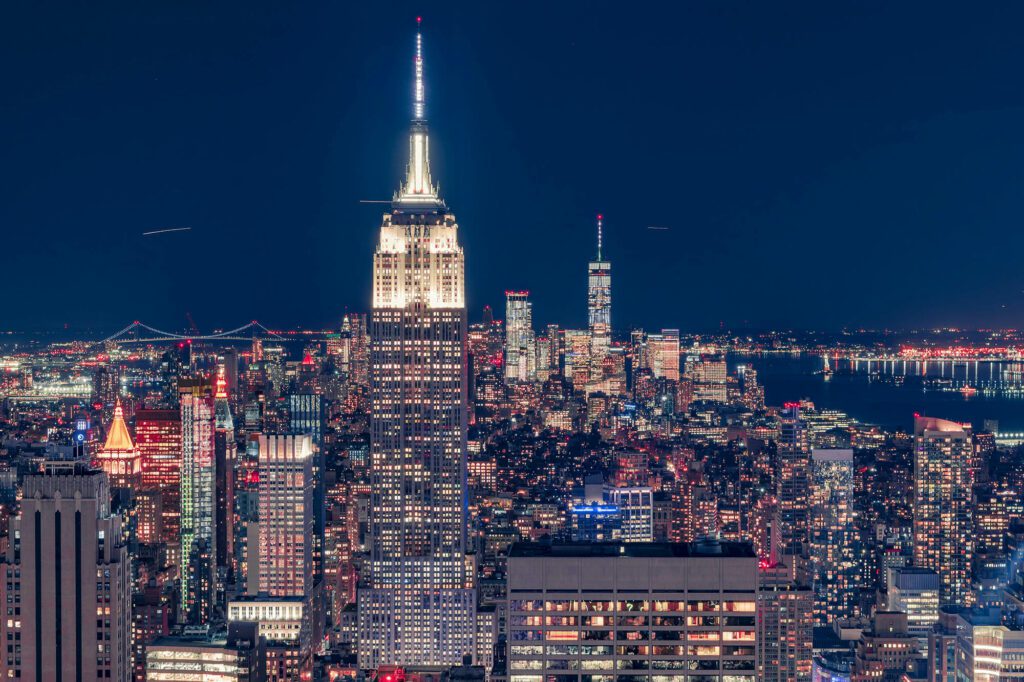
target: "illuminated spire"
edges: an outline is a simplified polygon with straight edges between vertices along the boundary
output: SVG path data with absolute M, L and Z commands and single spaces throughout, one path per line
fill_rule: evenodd
M 124 420 L 122 406 L 118 397 L 115 406 L 113 420 L 111 424 L 108 436 L 103 449 L 108 452 L 115 451 L 130 451 L 135 450 Z
M 437 190 L 431 181 L 429 165 L 429 142 L 425 114 L 425 89 L 423 73 L 424 65 L 422 50 L 421 17 L 417 17 L 416 47 L 414 61 L 413 119 L 410 134 L 410 148 L 406 179 L 393 201 L 397 204 L 438 206 L 443 204 L 437 195 Z
M 415 75 L 414 96 L 414 121 L 421 122 L 425 122 L 425 93 L 423 75 L 422 36 L 420 30 L 422 17 L 417 17 L 416 52 L 414 62 Z
M 603 218 L 603 214 L 597 214 L 597 261 L 601 262 L 602 258 L 602 237 L 603 223 L 602 225 Z
M 225 370 L 224 365 L 219 365 L 215 386 L 215 399 L 227 399 L 227 382 L 225 376 Z
M 215 384 L 215 429 L 232 430 L 234 429 L 228 398 L 227 382 L 225 374 L 225 367 L 222 363 L 218 368 Z

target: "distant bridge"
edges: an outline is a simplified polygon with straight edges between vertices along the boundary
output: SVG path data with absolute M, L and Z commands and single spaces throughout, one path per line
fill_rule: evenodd
M 206 335 L 194 334 L 185 334 L 163 331 L 136 320 L 124 328 L 104 339 L 99 343 L 157 343 L 169 341 L 248 341 L 254 338 L 270 338 L 278 340 L 287 340 L 284 336 L 270 330 L 255 320 L 235 329 Z M 249 331 L 247 335 L 242 334 Z

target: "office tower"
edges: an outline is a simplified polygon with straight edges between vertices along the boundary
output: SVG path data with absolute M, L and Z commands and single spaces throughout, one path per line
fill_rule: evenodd
M 618 507 L 600 502 L 575 505 L 570 511 L 571 517 L 571 538 L 573 542 L 584 543 L 599 543 L 621 539 L 622 516 Z
M 547 368 L 550 366 L 550 344 L 547 337 L 537 337 L 534 344 L 536 352 L 535 364 L 536 372 L 536 378 L 540 380 L 546 379 L 550 374 Z
M 228 399 L 229 386 L 223 364 L 219 370 L 215 385 L 214 404 L 214 463 L 216 480 L 215 519 L 215 556 L 218 591 L 222 593 L 227 583 L 234 578 L 234 552 L 235 514 L 234 499 L 235 483 L 234 478 L 237 450 L 235 438 L 234 424 Z
M 135 447 L 130 436 L 124 420 L 123 411 L 119 398 L 117 398 L 113 412 L 113 417 L 104 446 L 96 456 L 97 463 L 107 474 L 111 488 L 126 489 L 136 493 L 141 484 L 141 468 L 139 452 Z
M 292 433 L 310 435 L 312 450 L 314 530 L 312 536 L 312 560 L 311 569 L 316 583 L 322 581 L 324 572 L 323 563 L 324 559 L 325 513 L 325 498 L 324 479 L 325 471 L 323 441 L 323 434 L 325 426 L 325 409 L 323 396 L 311 393 L 289 394 L 289 429 Z
M 180 496 L 181 506 L 181 555 L 183 566 L 181 577 L 181 610 L 188 622 L 198 624 L 206 623 L 211 614 L 215 594 L 216 552 L 214 528 L 216 515 L 215 426 L 215 406 L 210 384 L 203 379 L 182 378 L 178 381 L 182 439 Z
M 632 375 L 635 379 L 636 373 L 643 369 L 650 369 L 651 365 L 651 360 L 649 350 L 647 333 L 642 329 L 633 329 L 630 335 L 630 363 Z M 632 382 L 630 387 L 633 388 Z
M 827 625 L 836 619 L 854 616 L 857 609 L 860 584 L 860 542 L 855 521 L 853 451 L 848 449 L 813 449 L 811 458 L 812 465 L 810 500 L 809 558 L 815 595 L 814 613 L 818 624 Z
M 889 567 L 887 573 L 886 610 L 906 613 L 908 618 L 908 631 L 920 639 L 922 651 L 927 643 L 927 636 L 939 620 L 939 597 L 940 583 L 938 574 L 933 570 L 914 567 Z
M 574 388 L 582 391 L 590 380 L 591 365 L 590 352 L 590 335 L 588 331 L 566 329 L 563 334 L 564 344 L 564 372 L 565 378 L 571 380 Z
M 928 634 L 928 682 L 940 682 L 968 680 L 989 682 L 1020 679 L 1024 652 L 1024 631 L 1016 627 L 1008 627 L 1000 622 L 999 610 L 982 610 L 950 605 L 939 608 L 939 622 Z
M 758 612 L 758 682 L 809 682 L 811 678 L 813 643 L 813 614 L 814 594 L 811 588 L 793 580 L 791 569 L 784 564 L 762 565 L 759 573 Z
M 295 433 L 309 434 L 313 448 L 321 449 L 325 418 L 322 396 L 311 393 L 289 394 L 288 398 L 289 430 Z
M 0 584 L 0 598 L 8 607 L 7 617 L 0 620 L 0 638 L 7 642 L 4 667 L 9 679 L 46 681 L 103 680 L 126 682 L 131 678 L 131 567 L 127 548 L 122 543 L 121 517 L 110 512 L 110 493 L 105 473 L 69 463 L 25 478 L 21 513 L 11 520 L 11 533 L 2 562 L 5 578 Z
M 653 519 L 653 492 L 651 488 L 646 486 L 630 486 L 626 487 L 605 487 L 604 492 L 604 502 L 618 509 L 621 520 L 620 538 L 625 542 L 653 542 L 654 538 Z
M 545 375 L 540 378 L 547 379 L 550 374 L 556 374 L 561 372 L 562 352 L 562 334 L 557 324 L 547 324 L 547 337 L 548 350 L 547 354 L 548 362 Z
M 140 455 L 141 464 L 142 486 L 146 491 L 159 491 L 159 499 L 155 500 L 160 506 L 159 521 L 151 524 L 160 526 L 160 541 L 165 543 L 169 564 L 180 566 L 180 472 L 182 451 L 181 432 L 181 416 L 178 410 L 152 409 L 139 409 L 135 415 L 135 443 Z
M 178 636 L 159 637 L 147 647 L 145 675 L 146 682 L 178 682 L 182 680 L 200 680 L 204 682 L 260 682 L 267 679 L 265 664 L 265 640 L 259 635 L 257 623 L 248 622 L 231 622 L 223 635 L 212 635 L 206 631 Z
M 135 510 L 136 522 L 135 537 L 138 542 L 145 545 L 155 545 L 164 543 L 164 505 L 162 492 L 158 489 L 150 488 L 142 490 L 135 495 Z
M 973 552 L 973 524 L 971 502 L 973 482 L 970 465 L 973 449 L 973 442 L 969 428 L 957 423 L 934 418 L 915 417 L 914 460 L 914 565 L 935 570 L 940 578 L 940 604 L 966 604 L 970 594 L 970 569 Z
M 776 476 L 776 491 L 778 519 L 776 525 L 779 542 L 775 555 L 780 560 L 783 555 L 804 555 L 808 531 L 809 481 L 810 471 L 806 425 L 801 417 L 799 403 L 786 403 L 779 417 L 780 425 L 780 436 L 778 444 L 778 464 Z
M 316 599 L 300 597 L 268 597 L 264 595 L 252 596 L 246 595 L 228 602 L 227 614 L 229 623 L 244 622 L 254 622 L 259 624 L 259 633 L 266 643 L 264 648 L 266 677 L 260 679 L 268 682 L 298 682 L 312 678 L 311 638 L 309 628 L 311 621 L 310 607 L 314 605 Z
M 327 354 L 333 357 L 339 372 L 347 378 L 350 372 L 351 366 L 352 334 L 351 325 L 346 315 L 342 320 L 341 327 L 337 335 L 329 335 L 325 345 Z
M 102 413 L 102 417 L 105 421 L 110 419 L 120 394 L 120 371 L 115 365 L 99 366 L 93 376 L 92 399 L 94 406 L 99 405 Z
M 920 653 L 918 640 L 908 630 L 908 622 L 906 613 L 877 610 L 873 615 L 870 628 L 862 633 L 855 652 L 854 666 L 850 676 L 851 682 L 870 682 L 878 680 L 898 680 L 900 676 L 907 668 L 907 664 L 918 657 Z
M 259 537 L 249 540 L 249 582 L 247 594 L 227 601 L 228 622 L 259 622 L 260 634 L 266 639 L 266 659 L 267 679 L 274 682 L 308 679 L 314 648 L 321 640 L 324 607 L 312 570 L 313 528 L 313 449 L 309 434 L 259 434 L 258 439 L 259 481 L 258 486 L 258 524 L 251 524 L 246 531 Z
M 597 257 L 588 263 L 588 319 L 591 338 L 591 361 L 598 363 L 608 354 L 611 343 L 611 263 L 602 258 L 603 216 L 599 214 L 597 218 Z
M 366 313 L 350 313 L 345 315 L 342 325 L 347 326 L 350 336 L 349 349 L 348 374 L 350 382 L 356 386 L 369 386 L 369 341 L 367 319 Z
M 1024 631 L 1010 629 L 1005 626 L 996 624 L 979 624 L 966 628 L 962 628 L 957 639 L 958 663 L 957 679 L 983 682 L 1021 679 L 1024 656 Z M 962 614 L 961 619 L 967 620 Z
M 1001 494 L 989 486 L 976 486 L 974 490 L 973 508 L 975 535 L 975 546 L 978 551 L 985 550 L 990 556 L 999 555 L 1004 551 L 1005 537 L 1010 521 L 1010 513 L 1007 507 L 1007 494 Z M 1017 497 L 1016 491 L 1006 491 L 1011 500 Z
M 466 553 L 466 315 L 464 295 L 464 262 L 455 219 L 431 182 L 424 103 L 422 37 L 417 34 L 415 99 L 407 177 L 383 222 L 374 261 L 373 304 L 371 327 L 371 535 L 368 574 L 358 596 L 359 666 L 365 668 L 393 665 L 451 666 L 460 663 L 464 655 L 472 653 L 475 623 L 475 592 Z
M 679 329 L 662 329 L 660 334 L 650 334 L 647 338 L 647 347 L 649 355 L 650 368 L 655 377 L 678 381 L 680 377 L 679 367 L 680 343 Z
M 261 435 L 259 437 L 259 520 L 259 591 L 274 597 L 305 596 L 311 592 L 313 580 L 312 569 L 313 501 L 312 445 L 309 435 Z
M 533 381 L 536 377 L 536 356 L 534 332 L 532 325 L 532 304 L 528 299 L 529 291 L 506 291 L 506 313 L 505 328 L 506 332 L 505 351 L 505 377 L 507 381 Z
M 720 356 L 702 357 L 694 363 L 692 368 L 693 394 L 694 400 L 712 401 L 722 403 L 728 403 L 727 380 L 727 368 L 725 358 Z
M 510 548 L 508 562 L 508 669 L 515 682 L 542 682 L 570 672 L 611 682 L 634 680 L 640 675 L 687 675 L 698 669 L 706 682 L 754 682 L 756 673 L 756 637 L 757 561 L 749 544 L 709 542 L 686 544 L 652 543 L 554 544 L 517 543 Z

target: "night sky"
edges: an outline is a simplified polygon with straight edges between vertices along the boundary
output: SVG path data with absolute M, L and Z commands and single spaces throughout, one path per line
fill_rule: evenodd
M 383 206 L 359 204 L 359 199 L 390 199 L 405 163 L 415 16 L 422 13 L 433 172 L 462 229 L 471 322 L 487 302 L 502 316 L 504 289 L 530 289 L 536 324 L 586 325 L 586 262 L 594 253 L 594 213 L 606 215 L 605 255 L 613 262 L 613 321 L 616 329 L 678 327 L 687 332 L 725 328 L 958 325 L 1019 326 L 1024 315 L 1024 204 L 1024 3 L 740 3 L 710 1 L 681 3 L 426 3 L 380 7 L 371 2 L 271 3 L 6 3 L 0 11 L 0 159 L 0 223 L 5 287 L 0 302 L 0 329 L 119 327 L 137 318 L 165 328 L 181 328 L 190 312 L 201 330 L 234 327 L 256 317 L 272 326 L 335 326 L 344 311 L 369 308 L 371 259 Z M 142 231 L 189 225 L 192 231 L 142 237 Z

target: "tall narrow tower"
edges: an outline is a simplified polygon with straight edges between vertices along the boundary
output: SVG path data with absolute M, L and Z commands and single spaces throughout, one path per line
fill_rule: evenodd
M 224 364 L 219 366 L 215 384 L 214 403 L 214 427 L 215 510 L 214 531 L 218 594 L 222 594 L 234 571 L 234 473 L 237 456 L 237 448 L 232 414 L 228 399 L 228 385 Z
M 215 587 L 216 548 L 214 535 L 216 474 L 215 463 L 215 406 L 210 384 L 203 378 L 183 378 L 179 379 L 179 397 L 181 418 L 182 448 L 180 490 L 181 515 L 181 610 L 191 625 L 207 623 L 212 611 Z
M 405 179 L 383 218 L 373 271 L 373 300 L 370 326 L 371 454 L 370 563 L 358 596 L 359 664 L 362 669 L 390 665 L 446 666 L 459 664 L 465 654 L 472 653 L 475 621 L 475 594 L 466 559 L 466 321 L 463 252 L 457 241 L 458 225 L 430 179 L 421 33 L 416 34 L 414 106 L 409 139 L 409 162 Z
M 519 381 L 524 382 L 536 380 L 536 346 L 532 318 L 532 304 L 529 300 L 529 291 L 506 291 L 506 313 L 505 328 L 506 332 L 505 355 L 505 379 L 511 382 Z
M 596 259 L 589 262 L 588 267 L 588 319 L 591 338 L 591 355 L 592 361 L 599 364 L 608 354 L 611 338 L 611 263 L 602 257 L 603 226 L 603 215 L 597 214 L 597 250 Z
M 950 421 L 926 417 L 915 417 L 913 526 L 914 532 L 914 566 L 934 570 L 940 575 L 940 604 L 966 604 L 971 590 L 970 571 L 974 545 L 971 499 L 974 479 L 970 463 L 974 449 L 974 439 L 969 427 Z

